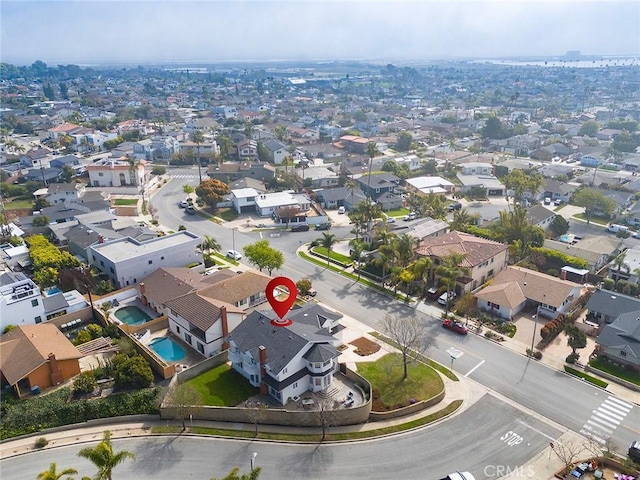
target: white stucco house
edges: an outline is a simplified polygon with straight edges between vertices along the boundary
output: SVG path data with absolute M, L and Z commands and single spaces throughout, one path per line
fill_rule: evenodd
M 13 325 L 18 326 L 31 325 L 43 322 L 46 318 L 44 303 L 42 299 L 40 288 L 29 278 L 22 273 L 16 273 L 8 271 L 0 274 L 0 332 L 8 325 Z

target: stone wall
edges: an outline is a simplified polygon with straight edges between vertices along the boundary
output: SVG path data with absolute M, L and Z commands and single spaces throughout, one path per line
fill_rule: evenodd
M 413 414 L 430 407 L 442 401 L 445 396 L 445 390 L 443 387 L 442 391 L 430 399 L 413 404 L 402 408 L 387 412 L 378 412 L 372 411 L 370 417 L 370 421 L 382 421 Z

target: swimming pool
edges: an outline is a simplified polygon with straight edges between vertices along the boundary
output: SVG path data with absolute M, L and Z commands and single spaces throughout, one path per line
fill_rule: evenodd
M 122 322 L 130 325 L 135 326 L 143 324 L 152 319 L 148 314 L 138 307 L 134 306 L 128 306 L 116 310 L 114 314 L 118 320 Z
M 171 362 L 179 361 L 185 357 L 185 350 L 178 344 L 168 337 L 160 337 L 151 341 L 149 345 L 150 348 L 166 361 Z
M 45 296 L 49 297 L 58 293 L 62 293 L 62 291 L 60 288 L 56 287 L 52 287 L 44 291 Z

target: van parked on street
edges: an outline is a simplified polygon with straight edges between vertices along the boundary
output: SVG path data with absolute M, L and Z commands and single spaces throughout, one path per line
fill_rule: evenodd
M 621 231 L 628 231 L 629 227 L 624 225 L 614 224 L 609 224 L 606 228 L 607 231 L 611 233 L 617 233 Z

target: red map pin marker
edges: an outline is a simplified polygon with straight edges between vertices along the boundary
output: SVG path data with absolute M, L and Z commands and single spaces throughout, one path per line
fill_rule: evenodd
M 290 279 L 286 277 L 276 277 L 269 282 L 266 288 L 266 296 L 270 305 L 281 320 L 275 319 L 271 320 L 271 324 L 275 326 L 288 326 L 292 324 L 292 321 L 284 318 L 292 307 L 297 297 L 297 288 L 294 282 Z M 274 295 L 274 290 L 279 287 L 285 287 L 289 290 L 289 295 L 285 300 L 281 301 L 277 300 Z

